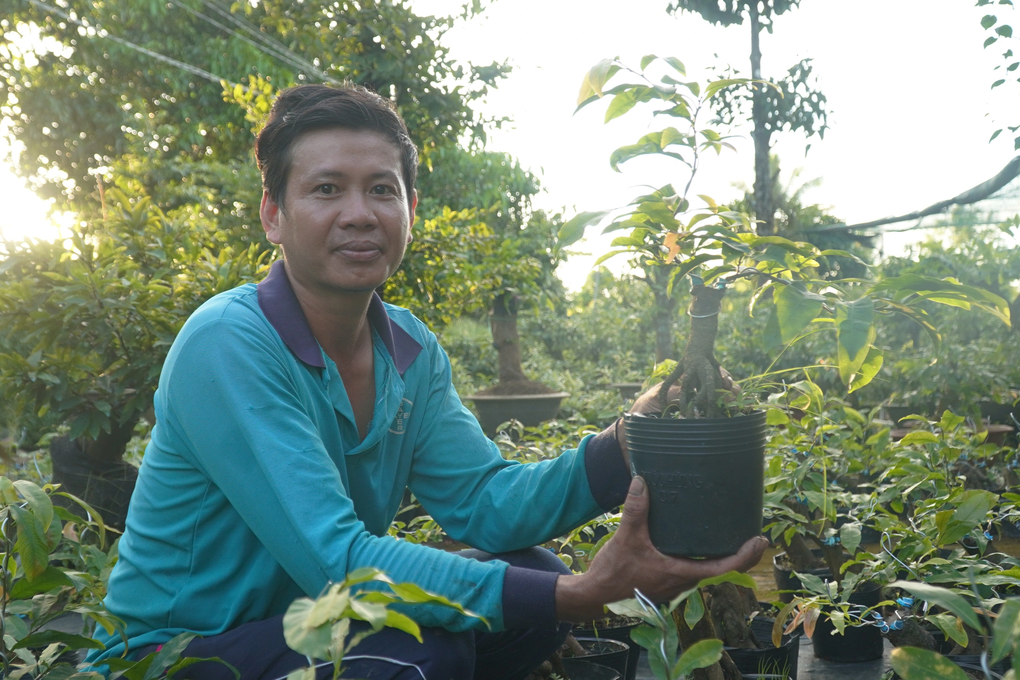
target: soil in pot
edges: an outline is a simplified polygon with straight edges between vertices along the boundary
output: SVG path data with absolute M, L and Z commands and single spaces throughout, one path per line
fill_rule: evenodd
M 602 640 L 614 640 L 627 644 L 630 648 L 627 659 L 627 667 L 623 676 L 624 680 L 635 680 L 639 658 L 640 650 L 630 637 L 630 632 L 642 623 L 636 618 L 612 615 L 595 621 L 573 625 L 573 635 L 579 640 L 583 638 L 594 638 Z
M 646 480 L 650 493 L 649 530 L 653 544 L 664 554 L 692 557 L 724 556 L 735 553 L 744 542 L 762 532 L 764 450 L 766 436 L 764 410 L 731 418 L 689 419 L 658 418 L 634 414 L 625 416 L 632 471 Z M 740 443 L 727 443 L 733 437 Z
M 839 663 L 854 663 L 874 660 L 883 657 L 884 641 L 879 628 L 872 625 L 857 627 L 847 627 L 841 636 L 834 628 L 823 607 L 822 613 L 817 622 L 812 638 L 814 655 L 818 658 Z M 876 583 L 868 583 L 863 585 L 849 597 L 849 602 L 871 608 L 881 601 L 882 587 Z
M 584 650 L 586 654 L 583 658 L 594 663 L 611 668 L 619 672 L 622 677 L 626 677 L 630 652 L 630 645 L 621 641 L 604 638 L 595 638 L 575 637 L 578 643 Z

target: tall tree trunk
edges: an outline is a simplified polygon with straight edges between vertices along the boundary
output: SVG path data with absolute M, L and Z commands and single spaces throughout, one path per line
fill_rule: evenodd
M 490 324 L 494 345 L 498 353 L 498 379 L 500 383 L 527 381 L 522 367 L 520 341 L 517 326 L 517 316 L 519 299 L 515 294 L 505 292 L 497 296 L 490 311 Z
M 754 204 L 755 216 L 758 221 L 758 235 L 770 235 L 774 233 L 774 210 L 772 198 L 772 180 L 769 160 L 770 142 L 770 132 L 767 127 L 768 103 L 765 85 L 758 83 L 753 85 L 752 104 L 752 117 L 754 125 L 752 134 L 755 152 Z M 758 12 L 758 2 L 750 2 L 749 8 L 751 33 L 751 78 L 757 81 L 762 81 L 761 56 L 759 41 L 761 27 Z

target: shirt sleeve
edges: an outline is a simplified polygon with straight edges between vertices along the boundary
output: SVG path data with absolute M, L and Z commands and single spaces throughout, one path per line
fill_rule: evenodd
M 259 332 L 219 318 L 193 328 L 175 352 L 166 385 L 166 424 L 185 445 L 186 456 L 221 491 L 256 538 L 308 596 L 316 597 L 330 581 L 341 581 L 349 571 L 368 565 L 382 570 L 396 582 L 412 582 L 455 601 L 486 618 L 493 630 L 503 629 L 502 598 L 505 562 L 483 563 L 387 537 L 372 536 L 358 518 L 343 485 L 341 474 L 322 443 L 313 411 L 303 400 L 294 371 L 311 370 L 284 358 L 278 339 L 267 330 Z M 455 630 L 486 627 L 483 623 L 447 608 L 418 605 L 411 614 L 420 624 Z
M 449 358 L 435 342 L 429 348 L 431 371 L 424 426 L 418 434 L 410 483 L 412 492 L 452 538 L 491 553 L 507 552 L 539 544 L 565 533 L 620 504 L 624 498 L 630 477 L 612 431 L 584 438 L 578 446 L 551 460 L 525 464 L 503 460 L 497 446 L 484 435 L 476 419 L 462 404 L 452 384 Z

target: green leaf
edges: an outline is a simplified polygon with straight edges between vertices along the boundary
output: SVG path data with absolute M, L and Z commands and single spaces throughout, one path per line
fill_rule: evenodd
M 735 85 L 747 84 L 748 79 L 738 78 L 736 79 L 723 79 L 709 83 L 705 88 L 704 97 L 705 100 L 711 99 L 716 93 L 725 88 Z
M 997 495 L 984 490 L 969 490 L 961 494 L 955 509 L 945 518 L 944 511 L 936 514 L 937 522 L 941 515 L 943 517 L 937 542 L 938 545 L 946 545 L 958 542 L 971 531 L 984 521 L 988 513 L 997 501 Z
M 640 70 L 644 71 L 647 67 L 647 66 L 658 58 L 655 54 L 649 54 L 642 57 L 640 61 Z
M 187 657 L 175 663 L 166 670 L 166 680 L 171 680 L 179 672 L 195 664 L 207 662 L 220 664 L 232 672 L 236 680 L 241 680 L 241 673 L 231 664 L 219 657 Z M 312 674 L 314 679 L 314 668 Z
M 614 63 L 617 59 L 613 58 L 611 59 L 603 59 L 590 69 L 583 79 L 577 100 L 579 107 L 587 102 L 593 95 L 600 97 L 603 95 L 603 90 L 604 86 L 613 75 L 618 72 L 620 67 Z
M 823 296 L 808 291 L 803 283 L 798 282 L 789 285 L 777 286 L 774 293 L 774 298 L 782 342 L 787 343 L 792 341 L 821 313 L 824 300 Z
M 603 123 L 607 123 L 616 118 L 623 115 L 632 109 L 639 101 L 633 90 L 626 90 L 614 96 L 607 109 Z
M 30 509 L 38 518 L 44 531 L 49 529 L 51 523 L 53 518 L 53 509 L 52 502 L 47 493 L 37 485 L 27 480 L 17 480 L 12 483 L 26 500 Z
M 723 650 L 723 642 L 719 640 L 702 640 L 690 646 L 682 655 L 673 669 L 673 674 L 669 677 L 680 678 L 688 675 L 694 670 L 711 666 L 720 660 Z
M 10 505 L 9 509 L 17 526 L 17 536 L 15 547 L 21 560 L 21 564 L 27 578 L 30 582 L 42 576 L 46 571 L 49 559 L 49 553 L 44 530 L 38 517 L 17 505 Z
M 701 620 L 705 612 L 704 603 L 699 591 L 695 590 L 687 599 L 684 611 L 684 619 L 688 627 L 692 629 Z
M 951 612 L 963 620 L 965 624 L 978 631 L 983 630 L 979 617 L 967 600 L 955 591 L 924 583 L 918 583 L 906 581 L 895 581 L 888 586 L 892 588 L 900 588 L 909 592 L 917 597 Z
M 884 361 L 884 355 L 883 351 L 874 346 L 871 346 L 865 359 L 858 372 L 851 377 L 848 392 L 852 392 L 869 384 L 880 371 Z
M 925 617 L 925 619 L 931 622 L 943 632 L 947 638 L 952 640 L 962 647 L 966 648 L 969 641 L 969 635 L 963 627 L 960 619 L 950 614 L 937 614 Z
M 102 643 L 89 637 L 67 633 L 55 630 L 46 630 L 22 638 L 12 649 L 33 648 L 40 648 L 57 643 L 64 645 L 67 649 L 106 649 Z
M 770 352 L 783 344 L 777 312 L 773 306 L 772 310 L 763 333 L 763 348 L 766 352 Z
M 790 418 L 782 410 L 774 408 L 767 409 L 766 418 L 767 425 L 773 426 L 784 425 L 790 423 Z
M 873 344 L 876 334 L 873 324 L 874 304 L 870 297 L 864 297 L 849 303 L 836 303 L 837 353 L 840 375 L 845 384 L 850 384 L 852 378 L 862 367 L 868 356 L 868 348 Z
M 993 628 L 992 655 L 991 663 L 996 663 L 1012 652 L 1020 639 L 1020 600 L 1011 597 L 1005 601 L 999 611 Z
M 856 522 L 852 523 L 844 524 L 839 530 L 840 541 L 844 548 L 853 556 L 860 544 L 861 540 L 861 524 Z
M 994 25 L 997 21 L 997 17 L 993 15 L 985 15 L 981 20 L 981 24 L 984 29 L 987 29 Z
M 647 658 L 652 674 L 659 679 L 668 677 L 667 661 L 663 654 L 662 646 L 663 632 L 648 625 L 642 625 L 630 631 L 631 640 L 648 651 Z
M 19 501 L 19 497 L 13 484 L 7 477 L 0 477 L 0 503 L 5 504 L 16 503 Z
M 610 211 L 595 211 L 593 212 L 584 212 L 580 213 L 563 225 L 558 233 L 557 249 L 562 249 L 580 240 L 584 235 L 586 228 L 600 222 Z
M 900 442 L 906 444 L 919 443 L 938 443 L 939 439 L 938 436 L 931 432 L 918 430 L 916 431 L 912 431 L 902 438 Z
M 948 659 L 932 651 L 909 647 L 897 647 L 892 650 L 890 657 L 891 664 L 896 673 L 904 680 L 970 680 L 961 668 Z
M 729 583 L 754 590 L 757 586 L 753 577 L 748 574 L 735 571 L 731 571 L 720 575 L 703 579 L 698 583 L 697 588 L 702 588 L 723 583 Z
M 388 610 L 386 615 L 385 626 L 395 628 L 411 635 L 420 643 L 423 642 L 418 624 L 407 616 L 394 610 Z
M 10 591 L 10 599 L 15 600 L 26 600 L 37 594 L 49 591 L 55 588 L 73 585 L 71 579 L 61 570 L 53 566 L 47 566 L 43 572 L 33 580 L 24 579 L 16 581 Z
M 667 57 L 663 60 L 682 76 L 686 77 L 686 70 L 684 64 L 680 60 L 675 57 Z
M 161 677 L 169 666 L 176 662 L 189 644 L 197 635 L 193 633 L 181 633 L 162 645 L 158 652 L 156 652 L 142 680 L 154 680 Z
M 289 647 L 300 654 L 313 658 L 324 658 L 328 653 L 331 642 L 331 628 L 327 623 L 316 627 L 310 627 L 306 625 L 307 618 L 314 605 L 314 601 L 309 598 L 297 598 L 289 606 L 283 618 L 283 628 L 285 640 Z

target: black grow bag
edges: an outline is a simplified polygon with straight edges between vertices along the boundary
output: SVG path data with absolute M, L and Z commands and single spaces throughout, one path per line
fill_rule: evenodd
M 815 657 L 839 663 L 852 663 L 869 661 L 881 658 L 884 652 L 884 640 L 878 627 L 871 625 L 857 627 L 847 626 L 842 635 L 835 631 L 834 627 L 823 608 L 816 624 L 812 639 Z M 882 587 L 875 583 L 867 583 L 860 586 L 849 598 L 849 603 L 870 607 L 876 606 L 881 600 Z
M 764 410 L 749 415 L 712 419 L 674 419 L 635 414 L 626 414 L 627 441 L 633 473 L 645 479 L 650 493 L 649 532 L 653 544 L 664 554 L 692 557 L 713 557 L 735 554 L 745 541 L 762 533 L 764 451 L 767 435 Z
M 726 651 L 742 675 L 771 675 L 789 680 L 796 680 L 797 676 L 800 644 L 800 636 L 796 634 L 782 636 L 782 646 L 777 648 L 773 646 L 771 637 L 774 619 L 757 617 L 751 621 L 751 628 L 756 638 L 764 647 L 763 649 L 744 649 L 725 647 Z

